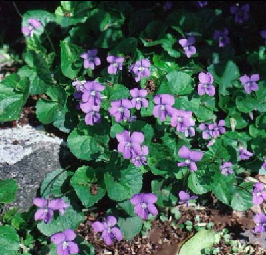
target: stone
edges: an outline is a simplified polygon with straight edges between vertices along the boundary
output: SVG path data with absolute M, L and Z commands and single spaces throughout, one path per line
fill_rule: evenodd
M 71 154 L 63 140 L 57 137 L 52 137 L 45 133 L 42 127 L 35 128 L 28 125 L 20 126 L 14 128 L 0 129 L 0 179 L 8 179 L 10 178 L 16 180 L 18 185 L 18 189 L 15 201 L 7 205 L 8 208 L 18 207 L 19 211 L 27 211 L 32 205 L 33 200 L 37 195 L 39 186 L 48 173 L 56 169 L 62 168 L 67 165 L 65 163 Z

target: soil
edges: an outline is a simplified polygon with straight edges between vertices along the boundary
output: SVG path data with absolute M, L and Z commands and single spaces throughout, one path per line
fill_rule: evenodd
M 131 241 L 124 240 L 117 242 L 110 246 L 106 245 L 98 233 L 94 233 L 91 224 L 100 217 L 104 215 L 106 208 L 100 204 L 97 209 L 86 216 L 86 220 L 77 228 L 77 233 L 82 236 L 90 243 L 94 246 L 95 251 L 95 255 L 131 255 L 135 254 L 142 255 L 176 255 L 184 243 L 196 233 L 195 227 L 200 222 L 202 226 L 206 225 L 213 221 L 212 229 L 216 232 L 227 229 L 232 240 L 238 240 L 240 245 L 249 245 L 244 252 L 236 253 L 232 253 L 232 246 L 223 240 L 214 246 L 219 248 L 217 255 L 234 254 L 242 255 L 247 254 L 262 255 L 266 255 L 266 251 L 258 240 L 265 242 L 265 236 L 258 235 L 253 234 L 254 224 L 253 220 L 254 212 L 252 209 L 245 212 L 234 212 L 228 207 L 214 200 L 206 207 L 194 206 L 178 206 L 182 216 L 179 220 L 175 220 L 170 214 L 167 220 L 163 221 L 158 217 L 151 223 L 151 227 L 144 236 L 139 234 Z M 0 128 L 10 128 L 19 125 L 29 124 L 35 127 L 41 124 L 36 116 L 35 109 L 36 102 L 40 96 L 30 96 L 22 111 L 20 119 L 15 121 L 0 123 Z M 66 134 L 59 131 L 51 125 L 45 125 L 46 131 L 66 140 Z M 187 221 L 191 221 L 194 227 L 190 231 L 179 226 Z M 248 254 L 248 249 L 252 250 Z M 195 220 L 199 217 L 200 221 Z

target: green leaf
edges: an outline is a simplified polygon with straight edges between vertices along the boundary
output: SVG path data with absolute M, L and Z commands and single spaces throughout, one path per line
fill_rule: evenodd
M 128 98 L 130 95 L 129 90 L 123 85 L 118 84 L 114 84 L 114 85 L 111 90 L 110 92 L 110 96 L 109 100 L 111 101 L 125 99 L 123 98 Z
M 4 255 L 13 255 L 17 254 L 19 248 L 20 240 L 19 242 L 19 237 L 15 229 L 10 226 L 6 225 L 7 226 L 0 226 L 0 253 Z
M 71 184 L 82 203 L 86 208 L 90 207 L 100 200 L 105 194 L 105 188 L 103 182 L 101 185 L 101 181 L 97 176 L 97 170 L 94 169 L 90 167 L 89 167 L 84 166 L 77 169 L 74 174 L 70 181 Z M 95 194 L 92 193 L 91 189 L 95 189 Z
M 114 55 L 117 56 L 122 54 L 122 55 L 126 56 L 130 56 L 134 59 L 136 54 L 137 44 L 137 39 L 134 37 L 129 37 L 127 38 L 123 38 L 123 40 L 118 43 L 110 52 L 110 55 Z
M 124 210 L 129 216 L 136 216 L 135 212 L 134 211 L 134 207 L 132 203 L 131 204 L 130 200 L 124 200 L 126 201 L 118 202 L 117 204 L 117 208 L 120 209 L 120 208 Z
M 127 169 L 121 170 L 120 171 L 119 176 L 115 176 L 115 174 L 114 173 L 106 172 L 104 175 L 104 180 L 105 182 L 108 195 L 111 199 L 118 201 L 123 201 L 123 200 L 131 198 L 134 194 L 139 193 L 142 187 L 142 174 L 140 170 L 134 166 L 133 165 L 129 165 Z
M 56 197 L 60 197 L 62 194 L 61 188 L 68 176 L 67 175 L 67 171 L 63 169 L 57 169 L 53 171 L 49 173 L 48 173 L 44 180 L 42 181 L 40 189 L 41 196 L 44 198 L 49 198 L 50 195 L 54 195 Z
M 0 120 L 1 122 L 10 121 L 17 119 L 20 117 L 21 110 L 26 101 L 28 97 L 29 91 L 29 81 L 27 77 L 24 77 L 20 80 L 18 75 L 11 75 L 6 78 L 0 83 Z
M 202 253 L 201 251 L 206 248 L 210 248 L 214 245 L 215 241 L 215 234 L 214 230 L 201 230 L 194 235 L 194 236 L 184 243 L 179 252 L 180 253 L 176 253 L 176 255 L 201 255 Z
M 15 198 L 16 194 L 16 192 L 18 188 L 16 181 L 12 179 L 3 179 L 5 180 L 0 180 L 0 203 L 8 203 L 12 202 Z
M 37 103 L 36 108 L 37 108 L 36 113 L 38 118 L 42 123 L 47 124 L 52 123 L 56 118 L 57 112 L 59 107 L 57 102 L 51 101 L 46 99 L 40 98 Z
M 115 135 L 124 131 L 124 127 L 118 123 L 115 123 L 111 128 L 110 132 L 110 136 L 113 138 L 114 138 L 117 136 Z
M 237 186 L 234 193 L 232 197 L 231 204 L 232 208 L 236 211 L 245 211 L 252 207 L 253 205 L 252 198 L 252 194 L 254 183 L 252 182 L 244 182 Z
M 86 160 L 90 160 L 98 158 L 100 154 L 104 153 L 105 148 L 108 144 L 109 138 L 109 130 L 107 130 L 108 126 L 109 125 L 105 122 L 103 120 L 101 124 L 92 126 L 88 126 L 84 123 L 85 126 L 78 128 L 74 129 L 69 135 L 67 140 L 68 146 L 73 154 L 80 159 Z
M 62 41 L 60 42 L 61 50 L 61 69 L 63 74 L 67 77 L 71 79 L 72 79 L 76 78 L 82 66 L 82 62 L 80 61 L 79 62 L 76 60 L 80 60 L 80 55 L 84 52 L 83 51 L 81 48 L 74 44 L 69 43 L 69 42 Z
M 40 79 L 44 81 L 45 83 L 49 84 L 53 84 L 52 74 L 49 69 L 48 65 L 43 54 L 34 52 L 35 51 L 31 51 L 31 53 L 33 56 L 33 63 L 36 68 L 37 73 Z
M 65 231 L 63 230 L 70 229 L 76 229 L 85 218 L 82 214 L 75 211 L 71 206 L 66 209 L 65 213 L 61 216 L 62 215 L 55 216 L 49 224 L 47 224 L 42 221 L 39 223 L 37 225 L 38 230 L 43 234 L 48 237 L 49 237 L 55 233 Z
M 205 174 L 205 176 L 202 174 L 197 173 L 200 171 L 198 171 L 194 173 L 193 172 L 189 175 L 188 180 L 188 187 L 194 192 L 192 193 L 199 194 L 203 194 L 209 192 L 211 189 L 211 179 L 209 175 Z
M 226 89 L 231 88 L 232 88 L 233 84 L 233 81 L 239 78 L 239 76 L 240 76 L 238 67 L 233 61 L 229 60 L 228 62 L 224 63 L 215 64 L 211 65 L 208 69 L 208 71 L 212 73 L 214 76 L 215 81 L 219 84 L 219 94 L 224 95 L 229 95 L 229 91 Z
M 256 99 L 251 97 L 247 97 L 239 96 L 236 99 L 236 105 L 237 109 L 241 112 L 248 113 L 252 111 L 257 108 L 258 103 Z
M 166 75 L 168 82 L 168 87 L 169 91 L 173 94 L 180 95 L 185 95 L 189 94 L 192 90 L 192 80 L 191 76 L 183 72 L 177 71 L 172 71 Z
M 123 236 L 126 240 L 130 241 L 131 240 L 141 231 L 143 223 L 143 221 L 140 217 L 136 216 L 135 217 L 121 218 L 118 219 L 118 225 L 120 228 L 123 234 Z

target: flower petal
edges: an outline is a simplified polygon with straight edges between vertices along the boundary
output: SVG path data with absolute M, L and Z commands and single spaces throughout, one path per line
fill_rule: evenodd
M 34 198 L 33 203 L 35 205 L 42 208 L 46 207 L 46 206 L 48 202 L 48 200 L 43 198 Z
M 184 145 L 179 149 L 178 153 L 179 157 L 183 158 L 188 159 L 190 154 L 190 150 Z
M 65 235 L 65 240 L 68 241 L 73 241 L 75 239 L 76 235 L 76 233 L 71 229 L 67 229 L 63 232 Z
M 56 244 L 59 244 L 65 241 L 65 237 L 64 233 L 60 233 L 62 232 L 54 234 L 51 236 L 51 241 Z

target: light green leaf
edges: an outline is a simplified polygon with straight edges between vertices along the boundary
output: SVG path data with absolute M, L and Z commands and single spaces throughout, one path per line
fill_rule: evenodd
M 17 254 L 19 247 L 19 243 L 20 243 L 18 234 L 17 233 L 13 227 L 7 225 L 5 226 L 0 226 L 0 253 L 4 255 L 13 255 Z
M 18 188 L 16 181 L 12 179 L 3 179 L 5 180 L 0 180 L 0 203 L 8 203 L 12 202 L 15 198 L 16 194 L 16 192 Z
M 206 248 L 211 248 L 215 242 L 215 232 L 212 230 L 200 230 L 200 231 L 195 234 L 195 235 L 186 242 L 184 244 L 181 248 L 178 254 L 177 252 L 176 255 L 201 255 L 202 253 L 201 251 Z
M 122 232 L 124 238 L 129 241 L 133 239 L 141 230 L 142 229 L 143 221 L 140 217 L 136 216 L 135 217 L 121 218 L 118 219 L 118 225 L 120 228 Z

